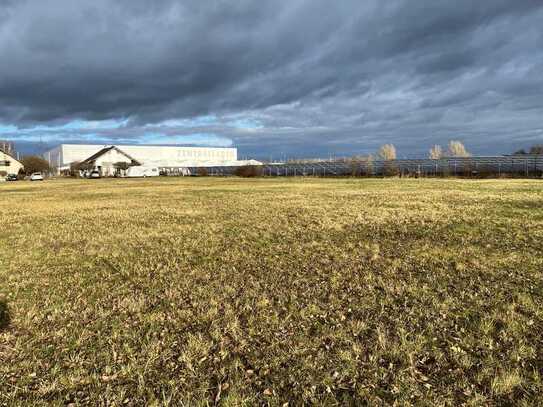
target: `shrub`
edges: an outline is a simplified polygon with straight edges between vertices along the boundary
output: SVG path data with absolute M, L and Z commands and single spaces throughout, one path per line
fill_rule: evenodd
M 203 167 L 201 167 L 197 169 L 197 176 L 201 176 L 204 177 L 209 176 L 209 172 L 208 172 L 207 168 Z
M 235 172 L 234 172 L 236 176 L 243 177 L 257 177 L 262 175 L 262 167 L 253 165 L 246 165 L 248 166 L 243 166 L 236 168 Z
M 399 169 L 395 162 L 393 161 L 386 161 L 383 168 L 383 172 L 385 176 L 395 176 L 399 175 Z
M 374 166 L 373 164 L 374 158 L 371 154 L 366 156 L 355 156 L 349 161 L 350 165 L 350 176 L 369 176 L 374 175 Z
M 475 166 L 469 161 L 465 161 L 459 166 L 460 175 L 464 177 L 472 177 L 477 176 L 478 173 Z
M 350 168 L 351 176 L 355 176 L 354 177 L 362 175 L 360 158 L 354 157 L 353 158 L 350 162 Z
M 356 162 L 353 160 L 351 167 L 352 175 L 361 176 L 370 176 L 374 175 L 374 166 L 373 162 L 374 158 L 371 154 L 367 156 L 356 157 Z

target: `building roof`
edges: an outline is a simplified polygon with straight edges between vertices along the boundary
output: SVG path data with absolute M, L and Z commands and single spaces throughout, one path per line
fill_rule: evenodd
M 137 165 L 141 165 L 141 163 L 117 147 L 115 146 L 109 146 L 111 147 L 106 147 L 97 152 L 81 162 L 84 163 L 91 163 L 95 161 L 101 156 L 112 150 L 114 150 L 123 155 L 132 161 L 133 164 Z

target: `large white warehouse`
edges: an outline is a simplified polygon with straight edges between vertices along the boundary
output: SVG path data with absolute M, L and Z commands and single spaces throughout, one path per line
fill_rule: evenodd
M 131 157 L 142 165 L 149 166 L 155 166 L 160 168 L 175 167 L 196 167 L 229 166 L 243 165 L 249 163 L 245 161 L 237 161 L 237 148 L 219 148 L 197 147 L 167 146 L 137 145 L 116 145 L 117 148 Z M 90 145 L 62 144 L 43 154 L 43 157 L 49 162 L 51 166 L 59 170 L 68 169 L 72 163 L 78 162 L 82 162 L 105 148 L 111 146 L 103 145 Z

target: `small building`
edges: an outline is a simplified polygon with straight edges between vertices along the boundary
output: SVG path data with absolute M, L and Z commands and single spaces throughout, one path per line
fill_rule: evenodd
M 21 163 L 10 155 L 0 149 L 0 175 L 14 174 L 18 174 L 20 170 L 24 168 L 23 164 Z
M 102 149 L 81 162 L 78 167 L 87 171 L 98 171 L 100 175 L 106 177 L 118 175 L 123 175 L 127 168 L 131 166 L 139 166 L 141 163 L 117 147 L 115 146 L 110 146 Z

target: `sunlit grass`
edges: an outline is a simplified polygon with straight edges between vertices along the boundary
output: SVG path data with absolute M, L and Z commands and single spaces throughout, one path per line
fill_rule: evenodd
M 543 345 L 540 334 L 543 328 L 543 183 L 538 181 L 384 180 L 334 179 L 262 179 L 163 178 L 150 180 L 70 180 L 39 183 L 20 182 L 0 185 L 0 216 L 3 232 L 0 236 L 0 404 L 171 404 L 306 404 L 342 405 L 347 403 L 460 405 L 539 403 L 542 393 Z

